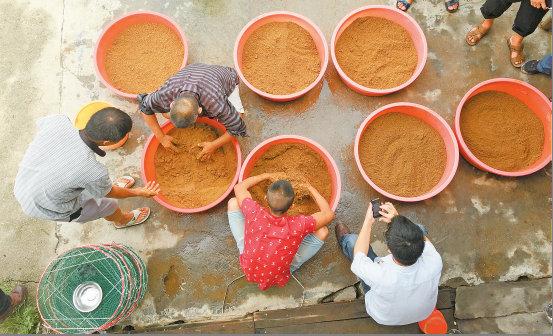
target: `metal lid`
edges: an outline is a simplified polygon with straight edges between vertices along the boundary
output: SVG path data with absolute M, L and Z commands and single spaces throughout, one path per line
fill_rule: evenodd
M 73 304 L 78 311 L 82 312 L 90 312 L 96 309 L 100 305 L 103 296 L 102 289 L 97 283 L 89 281 L 81 284 L 74 290 L 73 295 Z

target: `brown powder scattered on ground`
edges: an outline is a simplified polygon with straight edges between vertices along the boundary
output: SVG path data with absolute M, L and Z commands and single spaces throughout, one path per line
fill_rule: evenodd
M 160 312 L 169 306 L 172 300 L 182 292 L 181 285 L 183 282 L 188 281 L 192 276 L 189 271 L 182 258 L 178 255 L 172 254 L 176 251 L 172 249 L 161 249 L 153 251 L 147 262 L 148 284 L 148 290 L 152 295 L 156 311 Z
M 171 265 L 168 270 L 167 274 L 164 275 L 163 280 L 165 292 L 169 297 L 174 297 L 176 293 L 180 291 L 180 287 L 183 280 L 173 264 Z
M 216 200 L 227 190 L 234 177 L 237 163 L 236 154 L 232 144 L 227 144 L 215 152 L 210 160 L 203 162 L 196 159 L 201 150 L 197 145 L 202 142 L 212 141 L 218 137 L 217 131 L 206 125 L 197 124 L 191 127 L 182 129 L 174 128 L 168 133 L 178 141 L 180 152 L 175 154 L 159 145 L 155 155 L 156 181 L 160 184 L 162 196 L 172 205 L 187 208 L 196 208 L 204 206 Z
M 387 19 L 376 17 L 365 17 L 357 19 L 343 31 L 336 44 L 336 57 L 339 64 L 348 77 L 357 83 L 366 87 L 376 89 L 386 89 L 396 87 L 407 81 L 413 74 L 417 66 L 418 56 L 413 42 L 408 32 L 401 26 Z
M 105 60 L 105 69 L 110 82 L 116 88 L 127 93 L 148 93 L 154 91 L 160 86 L 172 75 L 180 69 L 184 55 L 184 47 L 177 34 L 163 24 L 155 23 L 133 24 L 122 31 L 107 50 Z
M 281 95 L 294 93 L 303 89 L 313 83 L 319 74 L 321 66 L 316 46 L 310 34 L 298 24 L 290 22 L 270 22 L 256 29 L 249 37 L 244 46 L 242 60 L 242 70 L 247 80 L 258 89 L 271 94 Z
M 255 176 L 265 173 L 284 172 L 292 182 L 296 194 L 294 202 L 288 213 L 289 215 L 304 214 L 309 215 L 319 211 L 318 207 L 308 191 L 298 186 L 307 179 L 312 186 L 319 191 L 323 197 L 329 201 L 332 194 L 332 189 L 331 178 L 328 172 L 326 164 L 320 155 L 305 145 L 301 144 L 294 144 L 282 143 L 273 146 L 264 153 L 256 162 L 250 176 Z M 259 202 L 263 206 L 267 207 L 268 205 L 265 199 L 266 192 L 271 182 L 269 181 L 264 181 L 250 189 L 253 199 Z
M 391 113 L 378 117 L 370 123 L 361 137 L 359 147 L 359 153 L 362 166 L 365 172 L 374 183 L 384 190 L 395 195 L 406 197 L 413 197 L 422 195 L 435 187 L 442 177 L 445 170 L 447 156 L 443 140 L 437 131 L 429 125 L 415 117 L 401 113 Z
M 464 140 L 471 152 L 481 161 L 494 168 L 504 171 L 518 171 L 526 168 L 538 160 L 543 151 L 544 135 L 543 125 L 536 115 L 526 105 L 516 98 L 506 93 L 494 91 L 480 93 L 471 98 L 463 107 L 460 119 L 461 132 Z

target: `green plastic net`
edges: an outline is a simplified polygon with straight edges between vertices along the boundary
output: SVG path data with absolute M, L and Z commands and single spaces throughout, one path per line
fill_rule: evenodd
M 113 243 L 100 245 L 88 245 L 72 249 L 52 261 L 44 273 L 38 287 L 37 304 L 45 327 L 59 333 L 90 333 L 106 329 L 114 325 L 119 321 L 129 316 L 143 298 L 147 289 L 147 274 L 145 265 L 141 258 L 130 247 Z M 91 281 L 102 288 L 102 299 L 98 307 L 89 312 L 81 312 L 74 306 L 73 299 L 74 291 L 78 286 Z

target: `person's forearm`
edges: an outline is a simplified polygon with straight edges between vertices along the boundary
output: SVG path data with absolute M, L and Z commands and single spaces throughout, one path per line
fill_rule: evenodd
M 308 188 L 311 194 L 320 210 L 319 212 L 312 215 L 315 219 L 316 224 L 315 229 L 316 230 L 328 225 L 333 220 L 335 215 L 329 204 L 325 198 L 319 193 L 317 189 L 308 184 Z
M 360 252 L 367 255 L 369 250 L 370 244 L 370 238 L 372 226 L 373 222 L 374 224 L 374 219 L 365 218 L 364 223 L 359 233 L 358 238 L 354 247 L 354 255 Z
M 244 200 L 251 197 L 251 195 L 248 190 L 251 187 L 270 177 L 270 174 L 262 174 L 256 176 L 250 177 L 243 181 L 235 185 L 234 189 L 235 195 L 240 205 L 241 205 Z
M 239 190 L 247 190 L 257 184 L 271 177 L 269 176 L 271 175 L 264 173 L 266 174 L 262 174 L 250 177 L 235 185 L 235 191 L 238 187 Z
M 318 190 L 313 187 L 310 187 L 309 190 L 311 193 L 315 201 L 321 212 L 327 212 L 325 213 L 333 212 L 328 202 L 318 191 Z
M 142 115 L 144 120 L 148 127 L 158 139 L 159 139 L 163 138 L 164 134 L 161 128 L 155 115 L 156 114 L 148 115 L 141 112 Z
M 226 132 L 225 133 L 212 142 L 212 143 L 215 147 L 216 150 L 232 140 L 234 138 L 230 133 Z
M 109 198 L 120 199 L 122 199 L 132 197 L 140 196 L 137 189 L 133 189 L 123 188 L 113 185 L 111 191 L 105 196 Z

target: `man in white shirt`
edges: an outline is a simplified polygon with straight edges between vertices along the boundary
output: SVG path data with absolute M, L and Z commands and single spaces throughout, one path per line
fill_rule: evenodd
M 400 215 L 391 203 L 385 203 L 380 206 L 380 220 L 388 224 L 385 235 L 386 243 L 391 254 L 378 258 L 370 246 L 370 238 L 372 226 L 375 221 L 373 216 L 372 205 L 369 206 L 362 228 L 359 235 L 351 234 L 347 226 L 343 224 L 336 224 L 336 236 L 344 254 L 352 261 L 351 270 L 361 279 L 365 293 L 365 302 L 367 313 L 378 323 L 384 325 L 405 325 L 424 320 L 431 314 L 435 307 L 437 300 L 439 282 L 442 268 L 442 259 L 433 245 L 426 236 L 426 229 L 421 225 L 416 224 L 405 217 Z

